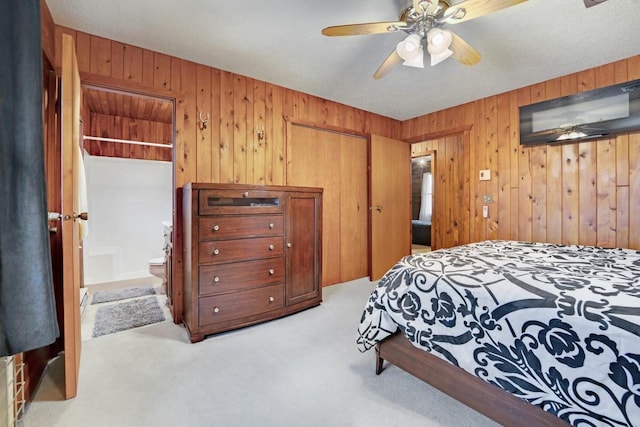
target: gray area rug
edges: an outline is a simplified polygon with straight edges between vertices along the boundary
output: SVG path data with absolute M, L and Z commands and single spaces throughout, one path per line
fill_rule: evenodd
M 96 313 L 95 322 L 92 337 L 97 337 L 138 327 L 154 323 L 160 322 L 165 320 L 163 312 L 155 296 L 153 297 L 138 298 L 105 306 L 99 307 Z
M 93 295 L 91 304 L 96 304 L 121 300 L 143 296 L 153 295 L 157 294 L 152 285 L 143 285 L 138 287 L 119 289 L 114 289 L 98 291 Z

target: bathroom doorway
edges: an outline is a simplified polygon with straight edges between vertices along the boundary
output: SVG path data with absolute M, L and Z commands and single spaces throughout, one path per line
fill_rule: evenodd
M 171 317 L 166 302 L 170 263 L 166 261 L 171 255 L 174 195 L 175 100 L 149 95 L 102 87 L 83 82 L 82 113 L 83 156 L 86 188 L 86 211 L 90 213 L 82 245 L 84 289 L 81 297 L 83 304 L 82 338 L 89 339 L 93 335 L 96 306 L 101 305 L 93 296 L 99 293 L 135 290 L 134 294 L 142 289 L 142 296 L 156 295 L 167 319 Z

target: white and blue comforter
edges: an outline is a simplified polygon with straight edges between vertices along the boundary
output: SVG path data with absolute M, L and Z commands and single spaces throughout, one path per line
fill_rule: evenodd
M 640 251 L 505 241 L 486 241 L 404 258 L 385 274 L 369 298 L 359 326 L 358 348 L 364 352 L 399 329 L 414 345 L 440 357 L 472 374 L 556 415 L 575 426 L 640 426 Z

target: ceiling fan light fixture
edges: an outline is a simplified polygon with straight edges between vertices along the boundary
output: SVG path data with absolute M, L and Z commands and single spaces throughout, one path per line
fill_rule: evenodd
M 420 46 L 418 49 L 419 54 L 412 58 L 413 59 L 405 60 L 402 65 L 418 68 L 424 68 L 424 57 L 423 48 Z
M 396 47 L 396 51 L 401 58 L 406 61 L 411 61 L 417 56 L 422 55 L 421 38 L 416 34 L 411 34 L 406 38 L 398 43 Z
M 588 136 L 587 135 L 586 133 L 579 131 L 574 130 L 563 133 L 555 140 L 559 141 L 576 139 L 584 137 Z
M 427 48 L 431 58 L 431 66 L 436 65 L 453 55 L 453 51 L 449 49 L 452 42 L 452 35 L 450 31 L 446 30 L 442 30 L 439 28 L 432 28 L 427 34 Z

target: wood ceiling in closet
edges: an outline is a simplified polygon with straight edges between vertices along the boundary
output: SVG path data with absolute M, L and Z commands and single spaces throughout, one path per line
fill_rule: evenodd
M 120 92 L 107 91 L 88 87 L 83 87 L 83 95 L 90 112 L 99 114 L 124 117 L 139 120 L 143 120 L 171 124 L 173 117 L 173 106 L 171 102 L 161 99 L 137 95 L 132 95 Z

